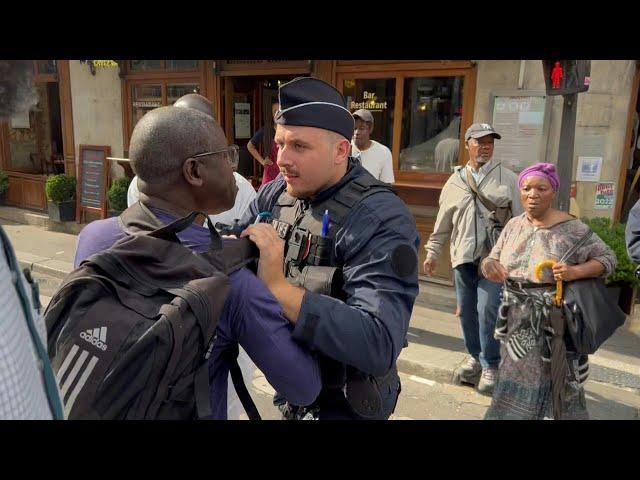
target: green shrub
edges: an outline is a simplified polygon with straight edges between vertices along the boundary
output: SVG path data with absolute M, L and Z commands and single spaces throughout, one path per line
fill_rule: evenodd
M 582 221 L 590 227 L 613 251 L 617 258 L 617 265 L 612 275 L 608 277 L 607 283 L 623 282 L 632 284 L 634 286 L 640 286 L 640 282 L 635 276 L 635 270 L 637 266 L 629 257 L 626 246 L 625 235 L 625 225 L 619 223 L 612 225 L 609 218 L 599 217 L 589 219 L 583 218 Z
M 113 181 L 111 186 L 107 193 L 108 205 L 110 210 L 118 212 L 124 211 L 127 207 L 127 195 L 129 184 L 131 183 L 131 179 L 127 177 L 122 177 Z
M 7 175 L 4 171 L 0 171 L 0 195 L 2 195 L 8 190 L 9 186 L 9 180 Z
M 75 198 L 76 190 L 76 180 L 74 177 L 64 174 L 50 176 L 47 180 L 46 185 L 46 195 L 49 201 L 56 203 L 59 203 L 71 200 Z

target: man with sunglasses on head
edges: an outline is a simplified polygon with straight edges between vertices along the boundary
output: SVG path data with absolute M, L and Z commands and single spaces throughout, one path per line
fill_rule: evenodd
M 227 210 L 233 206 L 237 190 L 233 175 L 232 165 L 237 153 L 233 146 L 228 147 L 224 133 L 213 117 L 193 108 L 177 108 L 173 106 L 152 110 L 139 121 L 132 134 L 129 153 L 133 169 L 138 176 L 140 201 L 128 209 L 144 209 L 151 222 L 167 225 L 197 210 L 211 216 Z M 292 338 L 293 329 L 283 315 L 281 307 L 262 281 L 247 269 L 240 269 L 229 275 L 231 287 L 216 328 L 216 339 L 209 359 L 212 419 L 227 419 L 227 376 L 235 358 L 232 353 L 240 344 L 265 375 L 270 384 L 291 401 L 303 404 L 314 400 L 320 391 L 320 373 L 315 357 Z M 109 248 L 119 240 L 127 236 L 123 222 L 118 217 L 91 222 L 80 234 L 75 262 L 76 266 L 92 255 Z M 182 244 L 197 253 L 207 252 L 211 245 L 211 233 L 202 224 L 202 219 L 196 219 L 192 225 L 176 235 Z

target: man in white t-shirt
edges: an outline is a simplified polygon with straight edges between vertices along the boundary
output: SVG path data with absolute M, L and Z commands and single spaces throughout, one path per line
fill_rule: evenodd
M 374 177 L 383 182 L 393 184 L 395 180 L 394 177 L 392 155 L 388 147 L 370 138 L 374 124 L 374 120 L 371 112 L 365 109 L 360 109 L 352 114 L 355 120 L 355 129 L 352 141 L 352 157 L 359 157 L 361 163 Z

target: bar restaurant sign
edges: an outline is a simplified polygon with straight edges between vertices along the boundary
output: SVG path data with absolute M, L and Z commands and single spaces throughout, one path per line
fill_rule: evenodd
M 363 94 L 363 100 L 359 102 L 357 101 L 351 101 L 350 106 L 350 110 L 354 111 L 361 109 L 366 109 L 372 112 L 381 111 L 385 111 L 387 108 L 387 101 L 382 102 L 378 100 L 376 94 L 372 92 L 364 91 Z

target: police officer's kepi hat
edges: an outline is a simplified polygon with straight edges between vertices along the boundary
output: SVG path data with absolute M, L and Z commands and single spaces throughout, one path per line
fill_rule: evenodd
M 344 136 L 348 140 L 352 140 L 355 124 L 353 117 L 345 105 L 344 97 L 337 89 L 325 82 L 311 77 L 300 77 L 280 86 L 279 91 L 280 110 L 275 114 L 275 122 L 282 125 L 305 126 L 314 127 L 332 131 Z

